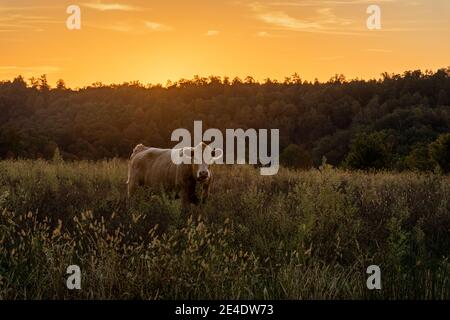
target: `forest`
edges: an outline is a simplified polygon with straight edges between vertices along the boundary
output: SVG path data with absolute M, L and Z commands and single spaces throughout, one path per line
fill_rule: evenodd
M 0 285 L 0 299 L 396 299 L 448 299 L 450 295 L 449 270 L 450 188 L 450 125 L 450 67 L 433 72 L 410 71 L 399 75 L 385 73 L 379 80 L 347 80 L 340 74 L 325 83 L 303 81 L 297 73 L 281 82 L 267 79 L 262 84 L 249 77 L 242 80 L 214 77 L 182 80 L 164 85 L 146 85 L 136 82 L 113 85 L 94 84 L 85 88 L 69 89 L 61 79 L 51 88 L 45 76 L 26 80 L 22 77 L 0 83 Z M 281 169 L 275 176 L 264 176 L 252 165 L 215 166 L 211 195 L 206 203 L 184 210 L 174 194 L 142 187 L 130 201 L 126 193 L 127 160 L 136 143 L 160 147 L 172 147 L 171 132 L 178 128 L 192 129 L 195 120 L 203 121 L 203 129 L 279 129 Z M 68 290 L 66 284 L 67 266 L 78 265 L 82 269 L 81 290 Z M 379 266 L 381 271 L 381 290 L 369 290 L 367 268 L 373 265 Z
M 0 158 L 5 159 L 52 159 L 57 152 L 65 160 L 97 160 L 113 158 L 128 158 L 134 145 L 140 142 L 150 146 L 169 147 L 175 145 L 170 140 L 171 131 L 178 128 L 192 128 L 194 120 L 202 120 L 204 128 L 280 129 L 280 161 L 284 166 L 296 168 L 317 167 L 325 162 L 336 167 L 369 170 L 374 169 L 435 171 L 448 172 L 450 168 L 450 66 L 436 71 L 407 71 L 402 74 L 383 73 L 379 79 L 365 80 L 355 79 L 347 80 L 344 75 L 336 75 L 327 82 L 305 81 L 297 74 L 285 78 L 284 82 L 267 79 L 260 83 L 250 76 L 243 79 L 212 76 L 206 78 L 195 76 L 192 80 L 183 79 L 163 85 L 143 84 L 137 81 L 128 83 L 107 85 L 96 83 L 82 88 L 72 89 L 66 87 L 64 80 L 59 80 L 53 88 L 45 76 L 25 80 L 21 75 L 11 81 L 0 81 Z

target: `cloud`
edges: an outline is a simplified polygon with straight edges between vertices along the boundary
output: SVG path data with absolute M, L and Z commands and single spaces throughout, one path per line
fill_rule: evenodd
M 371 49 L 365 49 L 362 51 L 369 52 L 384 53 L 391 53 L 392 51 L 393 50 L 383 49 L 369 48 Z
M 42 26 L 45 25 L 52 24 L 63 23 L 63 20 L 54 19 L 50 17 L 46 16 L 42 16 L 30 14 L 14 13 L 8 13 L 0 15 L 0 32 L 12 32 L 20 30 L 29 29 L 36 30 L 43 30 Z
M 293 31 L 308 32 L 330 34 L 352 35 L 356 35 L 363 30 L 353 30 L 346 28 L 342 29 L 342 27 L 352 24 L 351 21 L 343 19 L 337 19 L 334 15 L 330 15 L 328 11 L 321 11 L 321 18 L 312 20 L 300 19 L 292 17 L 284 12 L 279 11 L 277 12 L 267 12 L 257 15 L 258 19 L 277 28 L 285 30 Z
M 265 31 L 261 31 L 257 33 L 257 36 L 260 37 L 268 37 L 269 35 L 269 33 Z
M 170 26 L 165 25 L 155 22 L 149 21 L 145 21 L 145 26 L 152 31 L 170 31 L 174 29 Z
M 295 30 L 299 31 L 304 30 L 309 30 L 313 29 L 318 30 L 322 28 L 320 24 L 316 22 L 309 22 L 294 18 L 283 12 L 269 12 L 263 13 L 258 15 L 258 18 L 264 22 L 270 24 L 287 29 Z
M 115 31 L 120 32 L 127 32 L 132 31 L 133 28 L 131 26 L 124 24 L 112 24 L 114 25 L 96 26 L 96 27 L 100 29 Z
M 6 7 L 6 6 L 1 7 L 0 5 L 0 11 L 5 11 L 3 12 L 10 11 L 21 11 L 19 12 L 28 11 L 34 11 L 44 9 L 57 9 L 61 7 L 55 6 L 10 6 Z
M 290 31 L 330 34 L 351 35 L 355 35 L 362 34 L 363 30 L 362 28 L 356 29 L 352 26 L 354 22 L 349 19 L 339 17 L 333 12 L 332 8 L 326 7 L 322 8 L 318 8 L 309 12 L 309 16 L 300 18 L 291 15 L 281 10 L 274 10 L 269 6 L 263 5 L 259 3 L 253 3 L 248 5 L 257 19 L 267 24 L 272 26 L 272 28 Z
M 300 1 L 292 2 L 294 1 L 278 2 L 272 2 L 268 3 L 269 6 L 302 7 L 318 7 L 326 5 L 346 5 L 367 4 L 371 4 L 375 1 L 371 0 L 315 0 L 309 1 Z M 394 2 L 398 0 L 378 0 L 376 2 L 381 3 L 385 3 Z
M 351 20 L 339 17 L 335 14 L 334 13 L 331 8 L 320 8 L 316 10 L 317 14 L 319 15 L 317 19 L 322 24 L 330 24 L 345 26 L 352 24 Z
M 91 24 L 87 23 L 83 25 L 92 28 L 111 31 L 138 35 L 150 31 L 155 32 L 159 32 L 170 31 L 174 29 L 170 26 L 166 25 L 156 22 L 152 21 L 144 21 L 139 24 L 136 24 L 124 21 L 117 21 L 117 22 L 106 24 Z
M 216 30 L 208 30 L 205 34 L 205 36 L 216 36 L 220 34 L 220 31 Z
M 22 74 L 25 76 L 29 76 L 37 74 L 41 75 L 42 74 L 49 74 L 58 73 L 62 70 L 60 68 L 56 66 L 43 65 L 41 66 L 26 67 L 20 66 L 0 66 L 0 74 L 10 74 L 15 75 Z
M 262 38 L 284 38 L 285 36 L 286 35 L 270 33 L 266 31 L 260 31 L 256 33 L 256 36 Z
M 103 11 L 138 11 L 142 10 L 141 8 L 125 4 L 115 3 L 108 3 L 95 2 L 91 3 L 83 3 L 82 5 L 89 8 L 96 10 Z
M 327 57 L 320 57 L 319 60 L 326 61 L 330 61 L 339 60 L 345 58 L 344 56 L 331 56 Z
M 341 8 L 340 12 L 345 12 L 341 9 L 350 5 L 369 5 L 373 3 L 373 0 L 304 0 L 300 1 L 282 1 L 254 2 L 245 4 L 254 14 L 256 18 L 278 29 L 303 32 L 310 32 L 326 34 L 347 35 L 367 35 L 367 30 L 361 22 L 365 16 L 361 15 L 361 19 L 350 19 L 336 14 L 335 11 Z M 388 28 L 383 27 L 382 32 L 400 32 L 425 31 L 423 27 L 417 27 L 419 20 L 415 19 L 405 20 L 389 20 L 383 19 L 383 26 L 397 26 Z M 423 0 L 378 0 L 377 3 L 388 4 L 400 4 L 403 6 L 415 6 L 427 3 Z M 308 7 L 304 10 L 298 11 L 302 16 L 300 17 L 292 15 L 291 7 Z M 433 23 L 433 21 L 428 21 L 421 19 L 420 23 Z M 426 30 L 431 32 L 437 29 L 427 28 Z

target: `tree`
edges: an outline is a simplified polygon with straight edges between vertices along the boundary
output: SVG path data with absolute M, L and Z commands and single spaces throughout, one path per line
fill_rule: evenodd
M 335 84 L 342 84 L 346 82 L 346 78 L 345 75 L 341 74 L 336 74 L 327 82 Z
M 445 90 L 441 89 L 439 92 L 437 101 L 437 105 L 440 106 L 448 106 L 449 104 L 449 99 L 447 94 Z
M 40 91 L 45 91 L 45 92 L 50 90 L 50 87 L 48 83 L 47 76 L 44 74 L 38 78 L 39 88 Z
M 56 84 L 56 89 L 60 90 L 64 90 L 66 89 L 66 85 L 63 79 L 59 79 Z
M 244 79 L 244 83 L 249 84 L 253 84 L 255 83 L 255 79 L 253 77 L 249 76 L 248 76 Z
M 39 82 L 37 78 L 33 77 L 32 77 L 29 79 L 31 88 L 36 89 L 40 88 L 39 87 Z
M 296 167 L 309 166 L 309 154 L 313 159 L 313 164 L 318 165 L 324 155 L 333 166 L 344 165 L 346 157 L 351 165 L 359 168 L 382 167 L 427 170 L 429 160 L 433 169 L 437 164 L 429 155 L 429 144 L 450 128 L 449 90 L 450 86 L 450 68 L 433 73 L 408 72 L 403 75 L 384 75 L 385 80 L 346 80 L 339 75 L 330 83 L 304 82 L 294 73 L 285 83 L 270 81 L 265 84 L 251 78 L 234 80 L 212 76 L 206 78 L 197 76 L 192 80 L 182 79 L 165 88 L 159 85 L 142 86 L 139 82 L 105 85 L 99 82 L 78 90 L 61 90 L 65 85 L 61 79 L 54 88 L 50 88 L 45 77 L 31 79 L 28 85 L 19 77 L 12 81 L 0 81 L 0 156 L 35 157 L 42 156 L 50 160 L 57 144 L 64 159 L 97 159 L 114 156 L 129 157 L 131 147 L 140 142 L 157 147 L 169 147 L 171 132 L 177 128 L 190 128 L 195 120 L 202 120 L 205 128 L 220 128 L 224 134 L 226 128 L 279 129 L 280 146 L 285 147 L 282 160 L 285 165 Z M 358 132 L 366 132 L 366 136 L 376 132 L 384 132 L 388 138 L 379 144 L 363 142 L 350 153 L 350 147 Z M 373 163 L 367 159 L 370 152 L 375 153 Z M 357 163 L 356 150 L 361 157 Z
M 20 88 L 26 88 L 27 86 L 27 85 L 24 79 L 20 74 L 19 76 L 14 79 L 12 85 L 13 83 L 13 87 Z
M 301 84 L 302 82 L 302 80 L 299 74 L 298 73 L 294 73 L 291 77 L 291 79 L 292 83 L 297 84 Z
M 312 168 L 312 158 L 310 154 L 302 147 L 298 145 L 294 144 L 290 144 L 284 149 L 280 155 L 280 163 L 286 167 L 297 168 Z
M 414 170 L 427 171 L 432 170 L 434 165 L 432 160 L 430 158 L 428 150 L 428 146 L 422 143 L 415 146 L 404 160 L 405 167 L 409 169 Z
M 58 147 L 57 146 L 54 150 L 54 151 L 52 159 L 53 163 L 59 163 L 63 162 L 63 159 L 61 155 L 60 151 Z
M 367 170 L 372 168 L 379 169 L 387 168 L 389 163 L 389 154 L 388 149 L 384 141 L 386 137 L 385 133 L 379 132 L 369 134 L 365 133 L 357 135 L 355 139 L 351 143 L 349 152 L 344 162 L 344 166 L 349 168 Z
M 444 173 L 450 173 L 450 134 L 446 133 L 448 134 L 443 134 L 438 137 L 436 141 L 430 144 L 429 149 L 429 154 L 432 160 L 439 165 L 439 166 Z

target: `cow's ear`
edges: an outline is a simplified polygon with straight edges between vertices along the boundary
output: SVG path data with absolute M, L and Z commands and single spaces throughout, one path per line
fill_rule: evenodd
M 183 148 L 183 155 L 188 158 L 192 158 L 194 155 L 194 149 L 192 148 L 187 147 Z
M 219 148 L 215 148 L 212 153 L 212 158 L 213 156 L 212 160 L 215 161 L 220 159 L 221 157 L 222 159 L 223 154 L 223 150 Z

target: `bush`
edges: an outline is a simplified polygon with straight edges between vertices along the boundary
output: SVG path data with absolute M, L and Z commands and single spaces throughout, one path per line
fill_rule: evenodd
M 344 166 L 349 168 L 366 170 L 371 169 L 381 169 L 389 167 L 389 151 L 384 141 L 386 138 L 385 134 L 379 132 L 368 134 L 359 134 L 351 143 L 349 152 L 344 162 Z
M 426 171 L 430 171 L 434 169 L 435 164 L 429 155 L 429 147 L 425 144 L 419 144 L 414 147 L 405 159 L 404 162 L 407 169 L 413 170 Z
M 199 218 L 187 219 L 181 212 L 180 201 L 171 196 L 141 189 L 133 204 L 126 206 L 126 163 L 116 160 L 96 162 L 0 161 L 0 299 L 249 299 L 324 298 L 449 299 L 448 263 L 450 214 L 450 178 L 442 175 L 411 173 L 379 173 L 345 172 L 324 165 L 321 170 L 293 171 L 282 168 L 276 176 L 262 177 L 257 169 L 248 166 L 214 167 L 215 181 L 210 198 L 206 205 L 192 208 L 188 214 Z M 82 273 L 82 290 L 70 291 L 65 287 L 66 267 L 72 264 L 80 265 Z M 382 272 L 382 291 L 371 292 L 366 287 L 366 268 L 372 264 L 380 265 Z
M 439 136 L 437 140 L 430 145 L 429 152 L 430 156 L 439 166 L 441 170 L 445 173 L 450 173 L 450 134 L 444 134 Z
M 307 169 L 312 167 L 312 158 L 310 154 L 302 147 L 295 144 L 291 144 L 285 148 L 280 155 L 280 163 L 286 167 L 295 168 L 300 168 Z

